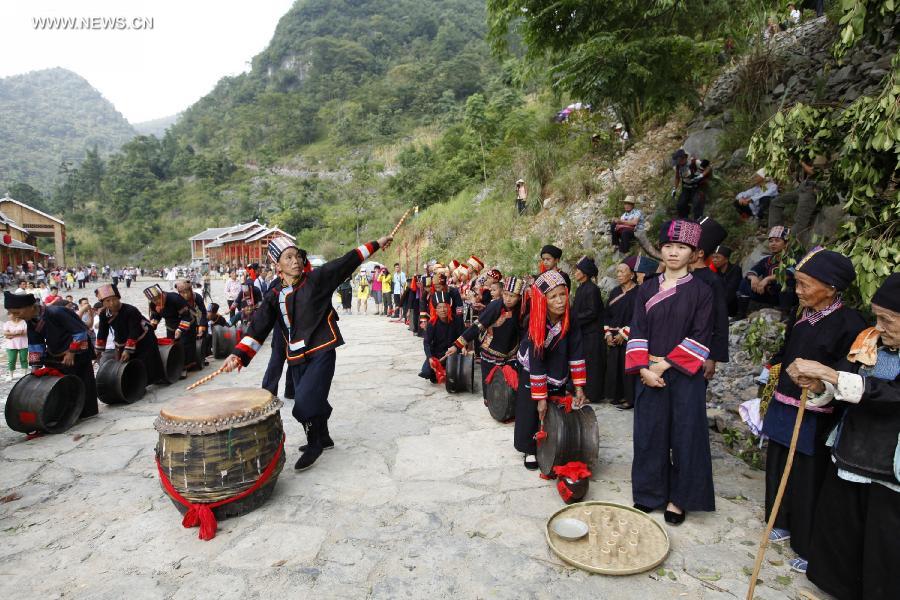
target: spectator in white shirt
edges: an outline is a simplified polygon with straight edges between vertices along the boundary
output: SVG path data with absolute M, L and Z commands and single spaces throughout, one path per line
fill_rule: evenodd
M 754 173 L 752 182 L 754 186 L 737 194 L 734 205 L 743 220 L 751 218 L 762 219 L 766 216 L 770 202 L 778 193 L 778 186 L 772 179 L 767 177 L 764 169 L 760 169 Z

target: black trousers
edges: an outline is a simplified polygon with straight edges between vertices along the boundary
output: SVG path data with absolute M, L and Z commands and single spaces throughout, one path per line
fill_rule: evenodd
M 706 199 L 706 193 L 704 187 L 692 188 L 685 188 L 683 185 L 676 207 L 679 218 L 688 218 L 692 207 L 693 217 L 696 220 L 703 216 Z
M 617 402 L 624 401 L 633 405 L 636 376 L 625 374 L 625 350 L 627 346 L 622 345 L 607 347 L 607 355 L 603 397 L 609 400 Z
M 278 396 L 278 388 L 286 360 L 286 344 L 283 336 L 276 328 L 272 333 L 271 352 L 269 361 L 264 376 L 261 387 L 267 390 L 274 395 Z M 284 398 L 294 399 L 294 384 L 293 379 L 289 374 L 285 382 Z
M 632 464 L 632 480 L 633 502 L 653 508 L 665 507 L 669 501 L 686 511 L 715 511 L 715 500 L 706 407 L 706 383 L 701 373 L 689 376 L 670 368 L 662 375 L 667 386 L 660 388 L 649 388 L 639 381 L 635 391 L 635 400 L 633 434 L 634 458 Z
M 774 527 L 785 529 L 791 532 L 790 544 L 793 550 L 801 557 L 808 559 L 811 548 L 814 525 L 814 511 L 824 477 L 830 462 L 829 454 L 824 447 L 817 447 L 817 454 L 812 457 L 795 451 L 792 468 Z M 768 520 L 785 466 L 789 448 L 770 439 L 768 443 L 765 481 L 766 479 L 765 517 Z
M 900 530 L 900 494 L 876 483 L 866 484 L 849 482 L 838 477 L 835 465 L 830 464 L 822 486 L 815 515 L 812 543 L 809 550 L 807 578 L 825 591 L 842 600 L 892 600 L 900 598 L 900 578 L 895 572 L 900 562 L 900 542 L 897 537 Z
M 96 415 L 99 411 L 98 406 L 97 392 L 95 376 L 93 368 L 93 362 L 94 350 L 91 346 L 88 351 L 82 352 L 75 354 L 74 364 L 70 367 L 64 365 L 60 363 L 46 364 L 67 375 L 73 375 L 82 381 L 84 388 L 84 403 L 82 411 L 79 418 L 84 418 Z
M 588 332 L 582 332 L 584 355 L 585 355 L 587 380 L 584 389 L 585 395 L 591 403 L 600 403 L 603 399 L 604 382 L 606 371 L 606 345 L 602 331 Z
M 328 398 L 336 364 L 336 354 L 335 349 L 318 352 L 303 362 L 289 365 L 288 374 L 293 379 L 295 398 L 292 413 L 296 420 L 302 423 L 309 423 L 316 419 L 328 419 L 333 411 Z

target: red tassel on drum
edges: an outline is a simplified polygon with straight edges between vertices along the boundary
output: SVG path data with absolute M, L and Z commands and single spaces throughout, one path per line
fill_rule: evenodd
M 210 540 L 214 538 L 217 530 L 217 521 L 212 511 L 207 504 L 192 504 L 186 513 L 183 519 L 182 524 L 184 528 L 191 528 L 200 525 L 199 538 L 205 541 Z
M 577 461 L 572 461 L 563 465 L 554 466 L 553 469 L 554 474 L 560 477 L 566 477 L 573 481 L 577 481 L 581 479 L 588 478 L 592 475 L 591 471 L 587 467 L 586 463 Z
M 557 490 L 564 502 L 568 503 L 573 495 L 573 493 L 568 487 L 563 479 L 558 479 L 556 484 Z
M 429 358 L 429 363 L 435 374 L 437 381 L 440 385 L 446 381 L 446 370 L 443 364 L 435 357 Z
M 572 411 L 573 397 L 569 395 L 563 397 L 561 396 L 552 396 L 548 399 L 553 402 L 563 407 L 565 413 L 569 413 Z
M 31 372 L 32 375 L 36 377 L 49 376 L 63 377 L 64 373 L 54 368 L 48 367 L 41 367 L 43 368 L 36 369 Z
M 502 365 L 504 366 L 495 365 L 491 370 L 485 379 L 485 383 L 490 384 L 492 381 L 496 372 L 501 371 L 506 382 L 509 387 L 514 390 L 518 390 L 518 371 L 510 365 Z

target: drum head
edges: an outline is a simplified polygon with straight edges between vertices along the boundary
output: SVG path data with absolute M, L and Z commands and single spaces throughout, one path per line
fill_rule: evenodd
M 487 405 L 491 415 L 496 421 L 505 422 L 511 420 L 515 414 L 515 407 L 516 391 L 509 387 L 501 373 L 497 372 L 492 380 L 486 387 Z
M 164 405 L 155 423 L 156 429 L 162 433 L 198 433 L 219 431 L 261 421 L 270 416 L 280 409 L 282 402 L 268 391 L 261 388 L 229 388 L 227 389 L 206 389 L 174 400 Z
M 537 446 L 537 459 L 540 471 L 545 475 L 551 475 L 553 467 L 557 464 L 556 460 L 561 450 L 560 445 L 565 443 L 564 435 L 566 429 L 564 408 L 553 402 L 548 402 L 548 408 L 544 420 L 544 430 L 548 436 Z

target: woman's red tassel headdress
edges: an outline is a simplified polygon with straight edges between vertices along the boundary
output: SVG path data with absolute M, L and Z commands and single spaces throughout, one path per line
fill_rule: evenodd
M 566 282 L 559 271 L 551 270 L 540 275 L 535 282 L 531 289 L 529 329 L 529 337 L 534 344 L 535 352 L 541 355 L 543 351 L 547 332 L 547 293 L 560 286 L 566 286 Z M 557 339 L 561 339 L 567 334 L 569 327 L 569 310 L 568 291 L 566 287 L 566 296 L 565 311 L 562 318 L 561 331 Z

